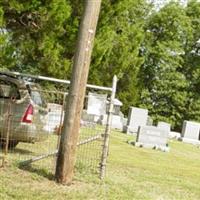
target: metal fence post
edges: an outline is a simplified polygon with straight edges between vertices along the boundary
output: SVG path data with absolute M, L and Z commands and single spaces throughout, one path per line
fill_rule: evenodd
M 103 146 L 102 155 L 100 166 L 100 178 L 103 179 L 105 175 L 106 167 L 107 158 L 109 149 L 109 139 L 111 128 L 112 118 L 114 103 L 115 96 L 116 92 L 117 82 L 117 76 L 114 76 L 113 79 L 112 88 L 112 92 L 110 100 L 110 102 L 108 114 L 106 127 L 105 131 L 104 140 Z
M 10 133 L 11 117 L 12 116 L 11 111 L 11 102 L 9 102 L 8 107 L 7 116 L 6 127 L 5 125 L 6 129 L 6 134 L 5 143 L 5 147 L 3 144 L 4 148 L 4 155 L 2 161 L 2 167 L 5 167 L 7 154 L 8 154 L 9 141 Z

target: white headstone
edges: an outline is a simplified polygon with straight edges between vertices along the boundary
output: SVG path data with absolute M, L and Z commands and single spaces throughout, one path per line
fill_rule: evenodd
M 89 92 L 88 97 L 87 114 L 90 114 L 100 116 L 106 114 L 106 107 L 107 95 L 94 93 L 90 93 Z
M 160 129 L 166 130 L 168 133 L 168 135 L 171 129 L 171 125 L 169 123 L 163 122 L 158 122 L 157 127 Z
M 130 107 L 128 116 L 127 131 L 125 132 L 130 133 L 137 133 L 139 126 L 145 126 L 147 123 L 148 115 L 148 111 L 149 110 L 135 107 Z
M 82 113 L 82 115 L 81 119 L 86 122 L 91 122 L 91 123 L 95 122 L 95 115 L 91 114 L 88 114 L 86 110 L 83 110 Z
M 183 138 L 182 137 L 183 142 L 195 144 L 200 144 L 200 123 L 189 121 L 184 121 L 183 123 L 182 132 L 182 136 Z
M 59 104 L 48 103 L 48 110 L 49 110 L 46 120 L 45 119 L 46 125 L 45 124 L 44 129 L 50 133 L 56 132 L 54 131 L 61 126 L 62 126 L 64 118 L 65 112 L 64 114 L 63 106 Z
M 123 104 L 121 101 L 115 98 L 113 101 L 113 105 L 114 103 L 113 108 L 113 115 L 120 115 L 121 111 L 120 112 L 121 107 Z M 107 101 L 107 114 L 109 112 L 110 102 L 111 101 Z
M 112 119 L 111 128 L 120 130 L 121 132 L 123 129 L 123 118 L 121 116 L 117 115 L 112 115 Z M 108 115 L 106 114 L 107 115 L 103 115 L 102 118 L 101 123 L 102 125 L 106 125 L 107 121 L 107 119 Z
M 141 126 L 138 131 L 136 141 L 136 146 L 139 146 L 148 148 L 152 148 L 159 149 L 165 151 L 169 151 L 169 147 L 167 146 L 168 136 L 168 132 L 165 130 L 157 128 L 159 127 L 149 126 Z

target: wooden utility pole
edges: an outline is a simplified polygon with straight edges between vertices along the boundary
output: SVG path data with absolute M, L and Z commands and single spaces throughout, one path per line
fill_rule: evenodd
M 76 150 L 79 136 L 80 124 L 80 120 L 83 107 L 84 100 L 89 69 L 92 50 L 94 37 L 95 37 L 96 28 L 100 11 L 101 4 L 101 0 L 85 0 L 84 7 L 84 12 L 80 27 L 78 39 L 74 61 L 68 100 L 67 99 L 67 104 L 64 121 L 64 125 L 62 131 L 57 161 L 55 178 L 58 183 L 69 185 L 71 184 L 74 174 L 74 169 L 76 157 Z

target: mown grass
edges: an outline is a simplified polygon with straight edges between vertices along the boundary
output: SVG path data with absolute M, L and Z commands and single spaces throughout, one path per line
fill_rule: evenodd
M 70 187 L 58 185 L 53 181 L 53 177 L 48 170 L 35 168 L 21 169 L 15 163 L 9 162 L 8 166 L 0 170 L 0 199 L 5 200 L 10 200 L 14 199 L 19 200 L 39 200 L 54 199 L 58 200 L 71 199 L 109 199 L 132 200 L 136 199 L 157 200 L 171 200 L 175 199 L 186 200 L 200 200 L 200 149 L 194 146 L 175 141 L 170 142 L 170 153 L 141 148 L 137 148 L 127 143 L 133 137 L 116 132 L 112 132 L 109 157 L 107 169 L 107 175 L 104 181 L 100 181 L 96 175 L 89 175 L 84 167 L 78 166 L 76 176 L 73 183 Z M 14 158 L 13 155 L 10 159 Z

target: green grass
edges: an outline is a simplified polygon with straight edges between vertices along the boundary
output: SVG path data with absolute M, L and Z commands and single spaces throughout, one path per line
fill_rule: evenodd
M 171 200 L 175 199 L 186 200 L 200 200 L 200 149 L 192 145 L 174 141 L 170 141 L 170 152 L 168 153 L 149 149 L 137 148 L 127 143 L 133 137 L 119 133 L 113 132 L 111 138 L 110 152 L 107 169 L 107 175 L 104 181 L 100 181 L 97 177 L 84 172 L 88 170 L 82 166 L 78 166 L 78 170 L 73 184 L 69 187 L 56 184 L 52 179 L 52 175 L 45 169 L 30 168 L 26 169 L 19 169 L 16 164 L 11 162 L 15 155 L 11 156 L 7 167 L 0 170 L 0 200 L 6 200 L 18 199 L 21 200 L 40 200 L 53 199 L 57 200 L 82 199 L 94 200 L 98 199 L 113 200 L 117 199 L 124 200 L 144 199 L 149 200 Z

